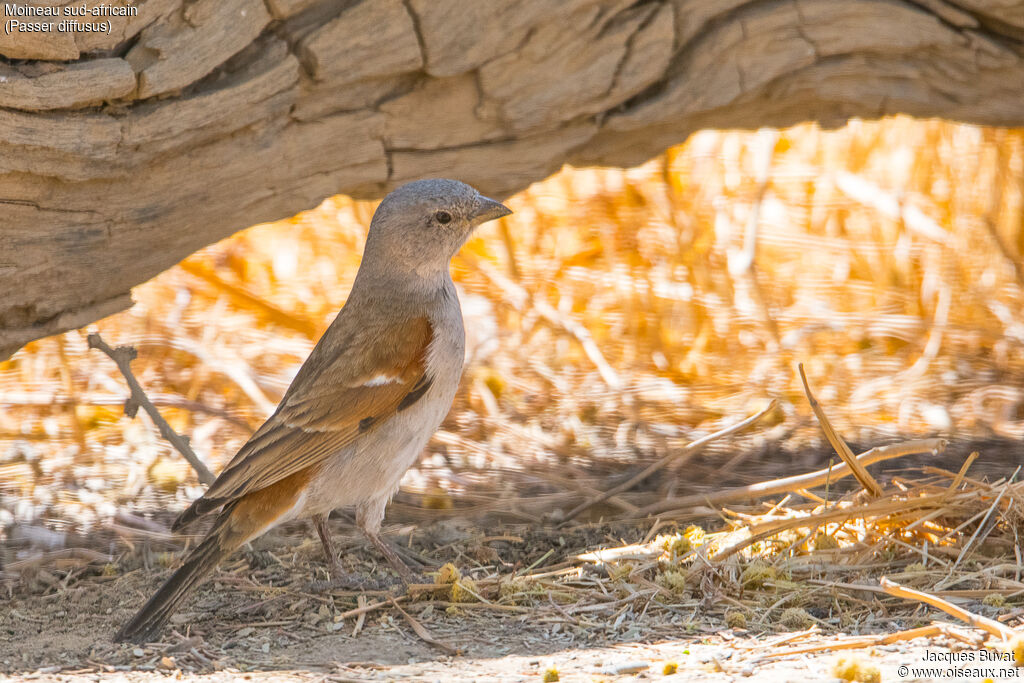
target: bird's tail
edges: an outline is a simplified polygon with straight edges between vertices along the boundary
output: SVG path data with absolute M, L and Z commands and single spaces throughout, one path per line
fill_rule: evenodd
M 243 545 L 246 539 L 231 531 L 228 516 L 224 514 L 202 543 L 193 550 L 184 563 L 160 588 L 126 625 L 119 630 L 114 638 L 115 642 L 129 641 L 139 643 L 151 641 L 157 634 L 181 603 L 202 580 L 226 557 Z
M 192 504 L 175 519 L 171 527 L 171 532 L 178 532 L 201 517 L 215 510 L 223 504 L 223 500 L 212 501 L 204 497 L 200 497 L 192 502 Z

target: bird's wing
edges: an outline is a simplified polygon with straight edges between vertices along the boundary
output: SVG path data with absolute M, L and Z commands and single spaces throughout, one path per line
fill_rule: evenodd
M 302 367 L 275 412 L 239 451 L 203 496 L 179 518 L 176 528 L 245 494 L 265 488 L 301 470 L 321 463 L 384 420 L 416 402 L 429 388 L 432 381 L 427 370 L 427 354 L 434 333 L 426 316 L 385 324 L 363 324 L 356 318 L 339 316 Z

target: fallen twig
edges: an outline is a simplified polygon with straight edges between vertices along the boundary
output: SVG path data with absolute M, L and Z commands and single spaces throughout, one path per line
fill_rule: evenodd
M 682 497 L 666 499 L 636 511 L 638 515 L 649 515 L 682 508 L 704 504 L 711 506 L 762 497 L 816 487 L 848 476 L 853 473 L 847 464 L 841 463 L 828 469 L 767 481 L 708 494 L 696 494 Z M 947 445 L 947 440 L 939 438 L 912 441 L 873 448 L 856 456 L 856 462 L 863 466 L 908 455 L 926 453 L 941 453 Z
M 952 578 L 953 573 L 970 551 L 979 535 L 984 530 L 983 540 L 990 532 L 994 525 L 989 526 L 988 522 L 997 507 L 1005 494 L 1011 487 L 1015 478 L 1020 471 L 1021 467 L 1019 465 L 1005 485 L 1001 487 L 1000 492 L 988 509 L 983 519 L 967 542 L 963 547 L 946 578 L 939 582 L 935 588 L 942 588 L 946 586 Z
M 802 363 L 799 363 L 798 369 L 807 398 L 824 434 L 839 456 L 847 465 L 862 486 L 874 497 L 879 497 L 883 495 L 883 489 L 870 474 L 857 460 L 849 447 L 832 426 L 820 405 L 811 391 Z
M 833 508 L 809 515 L 770 521 L 750 528 L 750 536 L 731 546 L 722 549 L 715 553 L 715 560 L 719 563 L 736 553 L 754 544 L 767 539 L 789 529 L 804 527 L 819 527 L 829 522 L 842 522 L 850 519 L 882 516 L 898 512 L 907 512 L 911 510 L 942 508 L 947 502 L 944 495 L 934 495 L 902 500 L 893 500 L 885 499 L 869 503 L 865 505 Z
M 735 433 L 755 423 L 773 410 L 777 404 L 777 400 L 773 399 L 764 409 L 740 422 L 689 443 L 678 451 L 669 454 L 649 466 L 625 482 L 606 491 L 600 495 L 579 505 L 568 513 L 563 520 L 563 524 L 570 521 L 587 509 L 632 488 L 668 465 L 686 456 L 694 455 L 705 446 L 715 440 Z M 642 509 L 639 513 L 651 514 Z
M 977 646 L 976 642 L 955 631 L 950 624 L 935 623 L 928 626 L 905 630 L 890 634 L 870 636 L 860 636 L 843 639 L 827 641 L 786 650 L 780 650 L 761 654 L 761 658 L 779 657 L 817 652 L 828 650 L 859 649 L 884 645 L 921 638 L 928 638 L 943 635 Z
M 213 483 L 216 478 L 194 452 L 185 438 L 175 432 L 161 415 L 158 410 L 148 398 L 132 372 L 130 362 L 137 357 L 137 351 L 131 346 L 122 346 L 112 348 L 96 333 L 88 334 L 88 344 L 90 348 L 97 349 L 106 354 L 115 362 L 130 388 L 131 393 L 124 405 L 124 412 L 130 418 L 135 418 L 139 407 L 143 408 L 157 426 L 161 435 L 186 459 L 196 472 L 200 482 L 208 485 Z
M 113 561 L 113 556 L 87 548 L 79 547 L 72 547 L 48 552 L 44 552 L 7 564 L 5 570 L 14 573 L 18 573 L 34 567 L 46 566 L 61 560 L 73 560 L 80 564 L 97 563 L 101 562 L 106 563 Z
M 936 596 L 903 586 L 883 576 L 879 580 L 879 584 L 888 594 L 910 600 L 922 602 L 941 610 L 963 621 L 973 627 L 981 629 L 992 635 L 1009 642 L 1014 642 L 1024 638 L 1024 634 L 993 619 L 970 612 L 950 602 Z
M 391 603 L 403 616 L 408 622 L 416 634 L 425 642 L 449 654 L 454 655 L 459 654 L 457 649 L 433 637 L 425 627 L 416 620 L 402 608 L 394 598 L 390 598 Z
M 150 534 L 162 538 L 170 538 L 175 537 L 168 527 L 153 520 L 136 515 L 124 510 L 118 510 L 114 515 L 114 519 L 113 523 L 117 525 L 123 525 L 122 528 L 129 528 L 134 532 Z
M 967 472 L 971 466 L 980 455 L 978 451 L 973 451 L 965 460 L 960 469 L 955 476 L 948 489 L 948 494 L 953 495 L 959 488 L 963 482 Z
M 338 615 L 339 620 L 371 612 L 384 607 L 396 601 L 393 597 L 392 599 L 369 604 L 365 604 L 349 610 Z M 409 598 L 406 596 L 400 596 L 397 601 L 403 601 Z

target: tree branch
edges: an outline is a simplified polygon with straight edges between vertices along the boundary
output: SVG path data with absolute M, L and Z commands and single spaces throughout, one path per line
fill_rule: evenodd
M 128 417 L 133 418 L 137 415 L 139 407 L 143 408 L 157 426 L 162 437 L 168 441 L 188 462 L 196 472 L 201 483 L 208 485 L 212 484 L 216 478 L 190 447 L 188 439 L 176 433 L 161 415 L 158 410 L 148 398 L 131 370 L 130 362 L 137 357 L 137 350 L 130 346 L 120 346 L 112 349 L 97 333 L 88 334 L 88 346 L 101 351 L 110 357 L 115 363 L 128 384 L 131 394 L 125 402 L 124 411 Z

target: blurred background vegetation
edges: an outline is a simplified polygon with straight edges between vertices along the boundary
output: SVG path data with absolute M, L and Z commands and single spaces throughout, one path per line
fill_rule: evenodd
M 625 472 L 780 399 L 779 412 L 745 439 L 717 445 L 684 472 L 667 472 L 623 500 L 636 502 L 740 477 L 752 460 L 783 477 L 803 451 L 815 465 L 829 460 L 794 367 L 803 361 L 818 398 L 845 437 L 865 447 L 898 437 L 938 434 L 964 438 L 1022 440 L 1024 424 L 1024 132 L 898 118 L 825 131 L 809 124 L 782 131 L 705 131 L 636 169 L 567 169 L 508 200 L 515 214 L 478 232 L 453 263 L 466 317 L 468 360 L 462 389 L 445 424 L 406 481 L 395 510 L 409 515 L 496 510 L 531 521 L 594 494 Z M 374 204 L 337 197 L 289 220 L 254 227 L 206 249 L 134 291 L 135 307 L 85 329 L 33 342 L 0 366 L 0 540 L 19 524 L 86 534 L 128 510 L 170 516 L 202 491 L 194 474 L 142 414 L 132 421 L 122 414 L 126 385 L 109 357 L 86 347 L 86 332 L 99 331 L 110 345 L 136 345 L 135 373 L 164 415 L 216 472 L 269 413 L 343 302 L 356 272 Z

